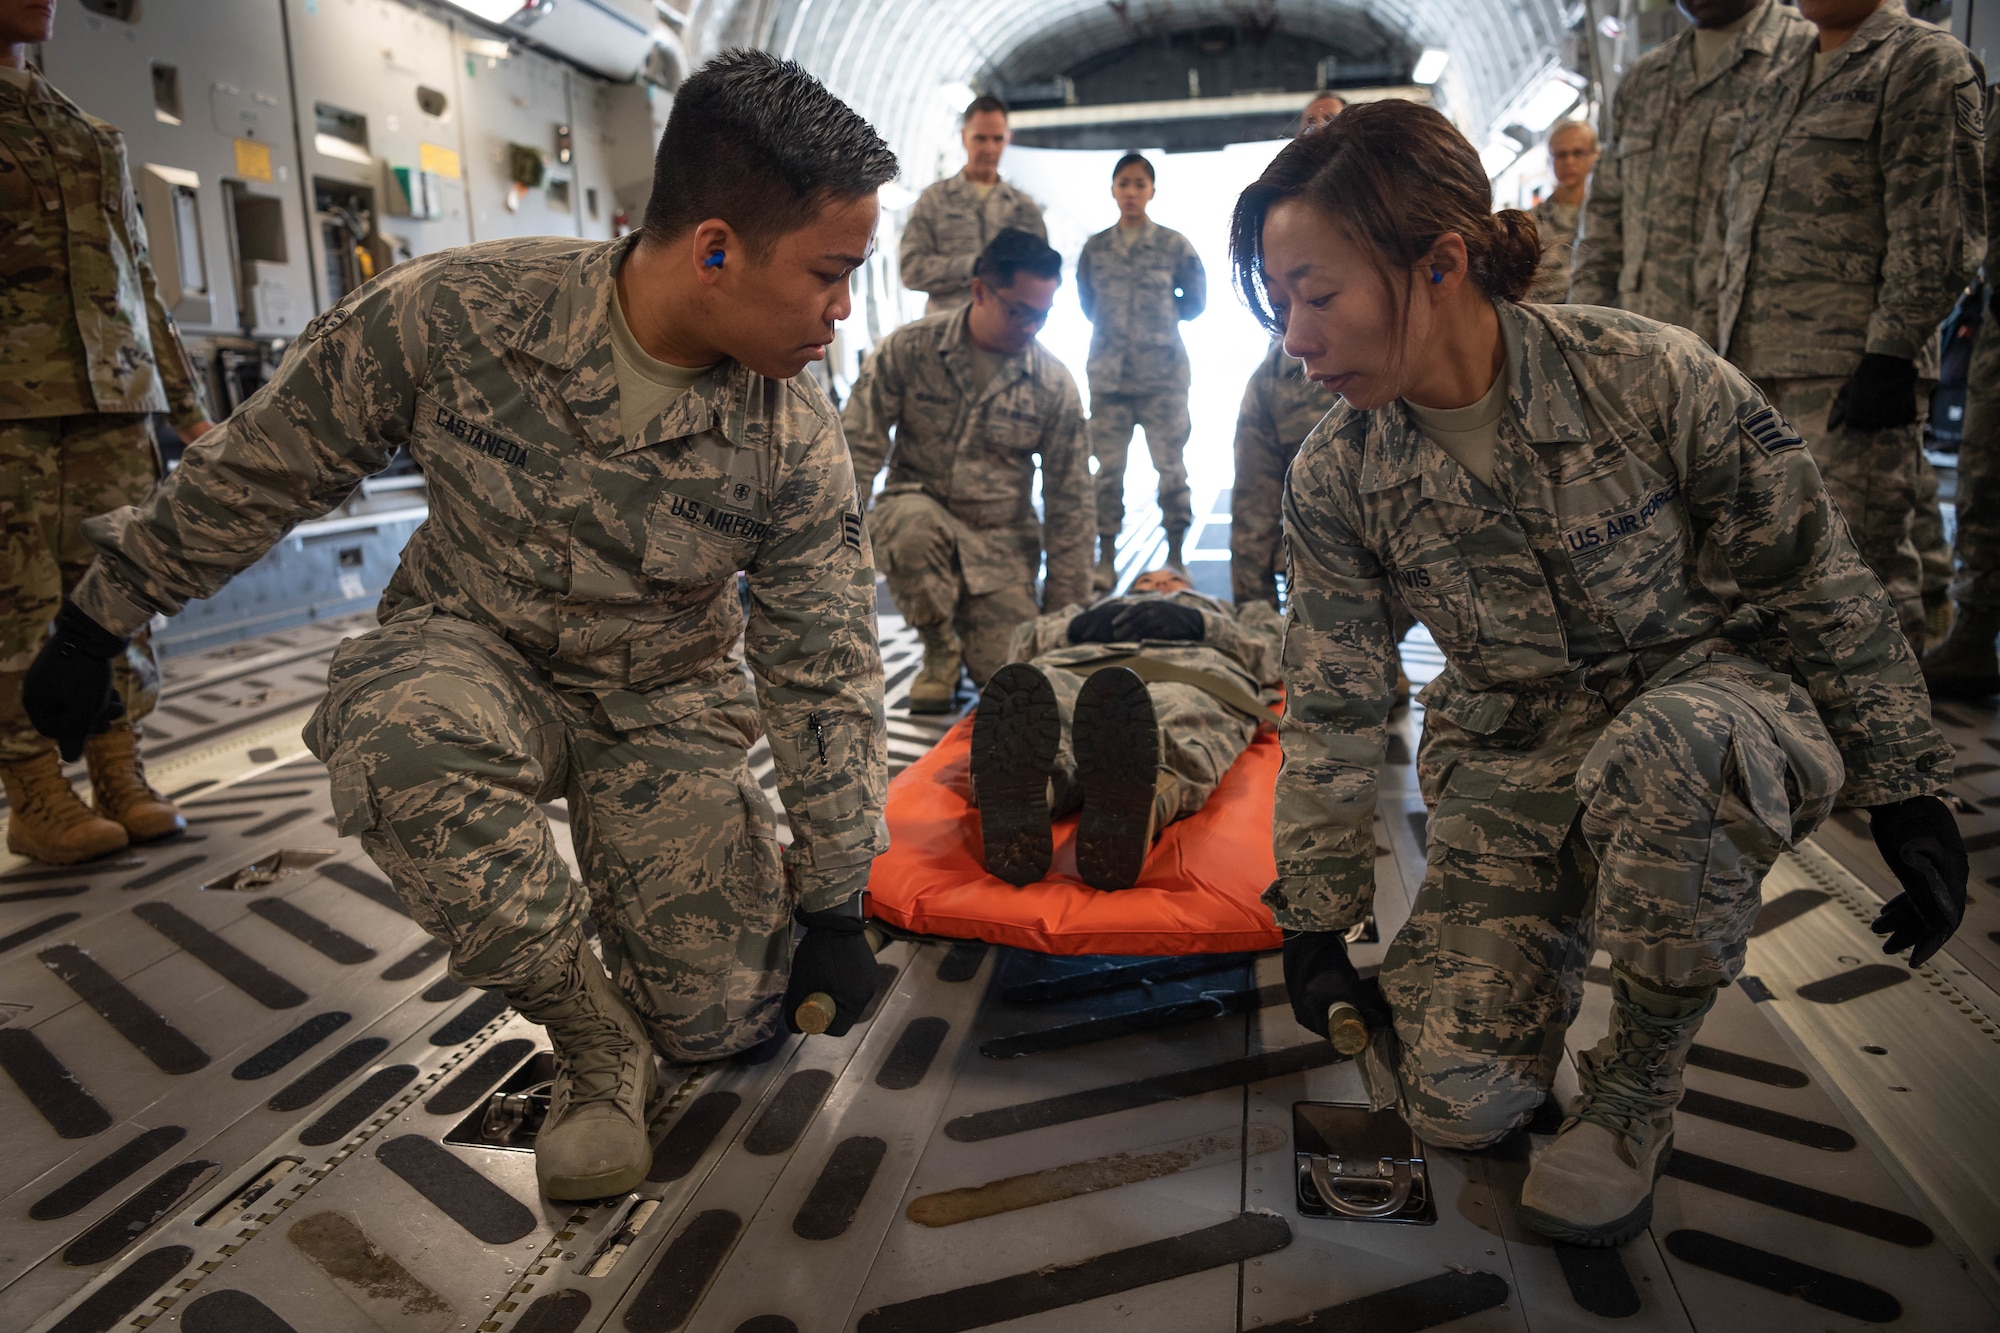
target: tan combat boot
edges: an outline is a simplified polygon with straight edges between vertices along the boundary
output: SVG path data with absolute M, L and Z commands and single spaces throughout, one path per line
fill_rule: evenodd
M 2000 692 L 2000 651 L 1996 651 L 1996 637 L 2000 637 L 2000 608 L 1961 604 L 1946 636 L 1922 657 L 1921 670 L 1933 698 L 1966 700 L 1985 698 Z
M 1100 534 L 1099 539 L 1099 558 L 1093 574 L 1093 590 L 1100 594 L 1110 592 L 1116 584 L 1117 572 L 1115 563 L 1117 538 L 1115 534 Z
M 548 1112 L 535 1142 L 537 1180 L 544 1195 L 555 1200 L 587 1200 L 619 1195 L 638 1187 L 651 1167 L 652 1151 L 647 1129 L 647 1108 L 658 1082 L 651 1039 L 589 948 L 580 944 L 574 961 L 506 996 L 517 1012 L 546 1028 L 553 1047 L 556 1069 Z
M 1187 572 L 1183 549 L 1186 532 L 1185 528 L 1168 528 L 1165 533 L 1166 541 L 1165 564 L 1169 567 L 1182 573 Z
M 186 831 L 187 823 L 180 810 L 147 782 L 138 750 L 138 738 L 133 727 L 121 724 L 87 740 L 85 753 L 92 789 L 92 807 L 97 813 L 122 825 L 133 843 L 148 843 Z
M 1551 1146 L 1536 1159 L 1522 1187 L 1520 1221 L 1532 1231 L 1575 1245 L 1606 1247 L 1623 1244 L 1650 1225 L 1655 1182 L 1672 1154 L 1673 1112 L 1684 1092 L 1682 1074 L 1693 1039 L 1715 996 L 1715 988 L 1677 993 L 1657 991 L 1636 981 L 1621 965 L 1613 973 L 1614 1008 L 1609 1036 L 1576 1061 L 1582 1095 Z
M 910 687 L 907 700 L 908 711 L 913 714 L 940 714 L 950 712 L 955 704 L 963 648 L 949 624 L 917 627 L 924 646 L 923 662 Z
M 120 824 L 95 814 L 78 799 L 63 774 L 55 751 L 51 749 L 18 764 L 0 765 L 0 775 L 10 807 L 7 840 L 8 850 L 52 865 L 67 865 L 91 860 L 128 847 L 131 838 Z

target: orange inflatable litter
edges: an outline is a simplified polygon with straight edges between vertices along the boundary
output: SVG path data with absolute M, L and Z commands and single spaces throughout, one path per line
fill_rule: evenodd
M 1019 888 L 985 872 L 977 811 L 970 798 L 969 766 L 972 718 L 967 715 L 931 751 L 891 782 L 885 811 L 892 846 L 873 863 L 868 897 L 870 913 L 899 928 L 924 934 L 1004 944 L 1051 954 L 1162 955 L 1275 949 L 1282 935 L 1259 896 L 1275 877 L 1272 838 L 1275 780 L 1282 755 L 1277 735 L 1266 728 L 1239 758 L 1201 811 L 1170 825 L 1156 843 L 1136 886 L 1111 893 L 1090 888 L 1076 876 L 1075 816 L 1054 823 L 1054 855 L 1048 879 Z

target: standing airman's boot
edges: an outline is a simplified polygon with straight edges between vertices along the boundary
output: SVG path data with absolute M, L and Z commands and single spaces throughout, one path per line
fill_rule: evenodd
M 93 813 L 76 795 L 63 774 L 53 746 L 33 758 L 0 766 L 0 775 L 10 808 L 7 838 L 7 850 L 51 865 L 67 865 L 91 860 L 125 848 L 131 841 L 126 829 L 116 822 Z
M 1086 883 L 1101 890 L 1125 889 L 1136 885 L 1162 820 L 1159 806 L 1171 790 L 1161 785 L 1161 745 L 1156 711 L 1144 680 L 1129 668 L 1113 666 L 1096 671 L 1085 681 L 1076 702 L 1071 735 L 1077 763 L 1077 786 L 1084 793 L 1076 840 L 1077 873 Z
M 1573 1244 L 1604 1247 L 1622 1244 L 1650 1225 L 1655 1182 L 1672 1154 L 1673 1112 L 1684 1092 L 1682 1073 L 1695 1035 L 1717 992 L 1713 986 L 1684 991 L 1660 991 L 1635 980 L 1621 965 L 1613 969 L 1614 1004 L 1610 1034 L 1576 1061 L 1582 1095 L 1554 1141 L 1535 1161 L 1522 1187 L 1520 1219 L 1532 1231 Z
M 910 686 L 907 703 L 908 711 L 913 714 L 938 714 L 950 712 L 956 700 L 962 657 L 962 645 L 948 622 L 935 625 L 917 627 L 923 646 L 923 661 Z
M 554 1200 L 584 1200 L 614 1196 L 637 1188 L 651 1167 L 652 1151 L 647 1130 L 647 1107 L 656 1086 L 655 1058 L 650 1038 L 588 946 L 580 944 L 572 960 L 506 995 L 515 1010 L 546 1028 L 553 1047 L 556 1068 L 547 1115 L 535 1141 L 536 1171 L 542 1193 Z
M 133 843 L 147 843 L 186 831 L 187 823 L 179 808 L 148 784 L 138 750 L 138 737 L 132 725 L 120 723 L 86 741 L 85 753 L 92 789 L 92 808 L 99 814 L 122 825 Z
M 1167 528 L 1166 533 L 1166 546 L 1165 563 L 1170 567 L 1184 573 L 1186 569 L 1183 553 L 1183 545 L 1186 533 L 1185 528 Z
M 1093 574 L 1093 590 L 1101 594 L 1109 592 L 1116 586 L 1117 572 L 1115 563 L 1117 538 L 1115 534 L 1099 534 L 1099 558 Z
M 1922 658 L 1922 672 L 1933 698 L 1954 699 L 1980 699 L 2000 693 L 2000 652 L 1996 652 L 1996 637 L 2000 637 L 2000 608 L 1960 604 L 1948 634 Z

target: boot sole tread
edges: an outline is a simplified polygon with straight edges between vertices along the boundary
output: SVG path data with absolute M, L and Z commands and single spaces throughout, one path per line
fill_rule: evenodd
M 1017 662 L 1001 668 L 985 684 L 974 717 L 970 764 L 979 813 L 984 860 L 989 873 L 1019 887 L 1045 878 L 1053 855 L 1047 787 L 1060 744 L 1060 718 L 1053 688 L 1038 669 Z
M 1151 848 L 1155 784 L 1159 762 L 1159 736 L 1156 716 L 1148 688 L 1137 674 L 1123 667 L 1098 671 L 1086 680 L 1078 699 L 1072 737 L 1084 803 L 1078 824 L 1077 853 L 1079 875 L 1086 883 L 1101 890 L 1127 889 L 1137 882 Z

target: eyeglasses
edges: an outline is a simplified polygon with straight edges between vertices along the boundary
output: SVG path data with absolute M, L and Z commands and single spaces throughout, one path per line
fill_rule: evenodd
M 1579 159 L 1595 156 L 1598 150 L 1593 148 L 1587 149 L 1551 150 L 1551 157 L 1556 160 Z
M 1009 323 L 1022 328 L 1038 328 L 1047 321 L 1052 311 L 1048 308 L 1039 308 L 1026 303 L 1009 300 L 997 292 L 990 292 L 994 299 L 1000 303 Z

